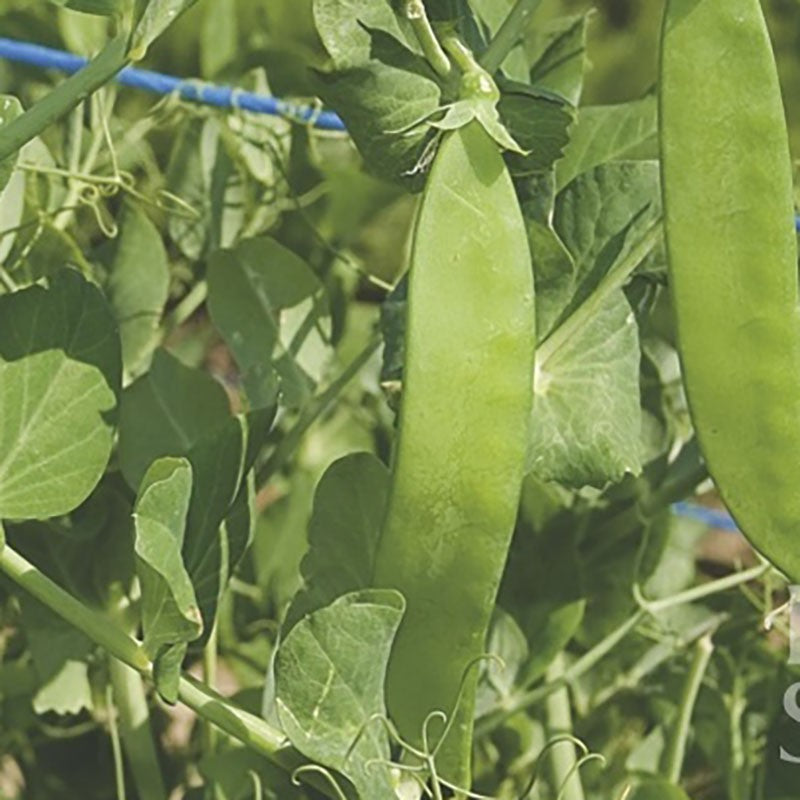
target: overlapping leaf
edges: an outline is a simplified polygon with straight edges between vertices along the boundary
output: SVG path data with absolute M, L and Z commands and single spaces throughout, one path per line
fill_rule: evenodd
M 100 480 L 111 452 L 121 378 L 120 342 L 110 309 L 99 290 L 70 269 L 58 272 L 49 289 L 37 286 L 0 297 L 0 518 L 44 518 L 69 512 L 79 505 Z

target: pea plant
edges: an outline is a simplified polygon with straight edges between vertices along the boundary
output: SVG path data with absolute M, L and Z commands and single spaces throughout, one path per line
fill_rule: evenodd
M 583 101 L 593 10 L 534 0 L 7 0 L 0 9 L 2 36 L 85 57 L 71 76 L 0 60 L 0 800 L 112 799 L 301 800 L 792 800 L 800 773 L 800 675 L 791 614 L 799 579 L 795 497 L 797 258 L 786 125 L 769 37 L 758 0 L 667 0 L 658 87 L 636 99 L 604 106 Z M 722 497 L 746 536 L 708 529 Z M 159 98 L 116 82 L 133 65 L 143 86 L 171 88 Z M 674 505 L 693 498 L 693 517 L 677 514 Z M 263 99 L 264 114 L 243 102 L 244 93 Z

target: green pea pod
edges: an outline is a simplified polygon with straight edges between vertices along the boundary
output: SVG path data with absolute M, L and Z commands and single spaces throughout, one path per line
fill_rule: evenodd
M 387 512 L 377 554 L 375 585 L 397 589 L 406 597 L 407 609 L 392 651 L 387 680 L 387 703 L 402 736 L 419 746 L 425 717 L 437 710 L 452 715 L 464 684 L 458 711 L 435 759 L 440 775 L 452 782 L 468 788 L 477 662 L 484 653 L 486 632 L 514 526 L 523 476 L 532 398 L 535 323 L 532 269 L 524 223 L 509 175 L 496 144 L 476 121 L 445 136 L 435 160 L 417 218 L 410 271 L 406 352 L 399 435 Z M 431 725 L 431 746 L 443 727 Z
M 787 132 L 775 63 L 759 0 L 668 0 L 663 24 L 660 76 L 660 130 L 663 198 L 671 293 L 676 315 L 680 353 L 691 414 L 709 470 L 740 528 L 758 550 L 795 580 L 800 580 L 800 339 L 798 311 L 797 250 L 793 221 L 792 179 Z

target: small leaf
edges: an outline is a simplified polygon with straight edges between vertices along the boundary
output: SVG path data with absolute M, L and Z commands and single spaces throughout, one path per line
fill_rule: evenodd
M 185 366 L 167 351 L 161 349 L 155 352 L 150 371 L 127 388 L 123 394 L 121 402 L 119 456 L 121 469 L 129 485 L 136 490 L 148 466 L 159 457 L 184 455 L 205 436 L 230 418 L 229 403 L 224 388 L 208 374 Z
M 155 334 L 168 297 L 169 285 L 169 269 L 166 252 L 159 231 L 141 208 L 133 204 L 126 204 L 120 225 L 121 231 L 111 263 L 107 289 L 108 298 L 120 328 L 124 368 L 129 375 L 140 370 L 156 345 Z
M 547 89 L 561 95 L 574 106 L 578 106 L 583 87 L 584 77 L 586 69 L 586 43 L 588 23 L 592 11 L 583 14 L 556 19 L 550 23 L 538 26 L 533 40 L 533 65 L 530 75 L 530 84 L 539 89 Z
M 121 379 L 120 344 L 112 314 L 99 290 L 72 270 L 62 270 L 54 279 L 49 290 L 36 286 L 0 297 L 0 518 L 44 518 L 67 513 L 81 504 L 100 480 L 110 455 Z
M 386 716 L 383 693 L 385 673 L 391 646 L 404 609 L 403 599 L 396 591 L 371 590 L 349 594 L 304 618 L 293 628 L 278 650 L 276 666 L 277 708 L 282 727 L 294 747 L 311 760 L 341 772 L 352 782 L 361 797 L 373 800 L 390 800 L 395 797 L 392 777 L 388 768 L 379 763 L 390 756 L 385 730 L 375 716 Z
M 164 458 L 153 463 L 143 479 L 134 510 L 136 537 L 135 545 L 136 565 L 142 591 L 142 623 L 144 634 L 144 648 L 151 658 L 157 657 L 174 645 L 194 640 L 201 634 L 203 625 L 192 584 L 183 562 L 182 549 L 192 487 L 192 468 L 185 459 Z
M 309 549 L 301 564 L 304 587 L 295 595 L 284 622 L 283 630 L 288 632 L 302 616 L 328 605 L 346 593 L 371 587 L 373 578 L 375 554 L 389 487 L 388 467 L 370 453 L 354 453 L 335 461 L 325 472 L 316 489 L 308 537 Z
M 243 382 L 252 408 L 262 408 L 274 405 L 276 393 L 276 371 L 280 378 L 284 404 L 297 407 L 309 398 L 327 362 L 330 328 L 328 304 L 324 288 L 305 261 L 272 238 L 262 237 L 243 241 L 233 250 L 220 250 L 212 255 L 208 271 L 209 309 L 214 322 L 231 349 L 243 374 Z

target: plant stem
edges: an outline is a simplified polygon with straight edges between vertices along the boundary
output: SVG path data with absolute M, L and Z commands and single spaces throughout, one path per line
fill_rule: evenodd
M 559 797 L 565 800 L 585 800 L 579 773 L 575 768 L 578 757 L 575 746 L 570 740 L 553 745 L 551 752 L 554 791 L 560 791 Z M 559 689 L 551 694 L 546 703 L 548 737 L 553 738 L 567 734 L 572 735 L 572 718 L 569 691 L 563 684 Z M 566 669 L 564 654 L 560 653 L 554 660 L 547 672 L 547 681 L 556 682 L 564 676 Z
M 310 401 L 291 429 L 282 439 L 270 456 L 257 471 L 256 483 L 259 491 L 266 482 L 281 469 L 298 446 L 303 436 L 315 421 L 328 409 L 344 388 L 370 359 L 381 343 L 380 337 L 375 337 L 367 345 L 326 389 Z
M 451 64 L 432 27 L 426 12 L 423 0 L 406 0 L 404 9 L 405 15 L 409 22 L 428 62 L 435 72 L 442 78 L 447 78 L 451 71 Z
M 548 361 L 574 336 L 581 331 L 586 324 L 594 318 L 602 305 L 611 293 L 621 288 L 632 273 L 657 244 L 662 234 L 661 219 L 651 225 L 626 255 L 603 278 L 594 290 L 572 314 L 542 342 L 537 351 L 536 362 L 537 371 L 544 371 Z
M 203 651 L 203 679 L 205 684 L 213 689 L 217 682 L 217 663 L 218 629 L 215 621 Z M 217 747 L 217 732 L 214 724 L 206 720 L 202 727 L 202 746 L 204 756 L 209 757 L 213 756 Z M 206 797 L 210 800 L 215 800 L 218 796 L 217 788 L 213 779 L 206 788 Z
M 107 616 L 86 606 L 40 572 L 37 568 L 6 544 L 0 551 L 0 571 L 21 587 L 33 595 L 66 621 L 81 631 L 110 654 L 146 677 L 151 677 L 152 667 L 139 642 L 126 634 Z M 262 719 L 239 708 L 190 676 L 182 676 L 179 681 L 178 695 L 180 700 L 204 719 L 210 721 L 227 734 L 292 774 L 303 762 L 302 758 L 290 748 L 285 736 Z M 329 797 L 333 795 L 325 783 L 309 775 L 308 781 Z
M 518 43 L 522 37 L 526 23 L 541 4 L 541 0 L 517 0 L 516 4 L 510 12 L 493 38 L 489 46 L 480 59 L 481 65 L 490 73 L 495 73 L 500 67 L 510 52 Z
M 16 152 L 29 141 L 41 133 L 51 124 L 69 112 L 95 91 L 111 80 L 129 61 L 127 54 L 128 37 L 124 32 L 114 37 L 93 60 L 82 69 L 67 79 L 49 94 L 0 130 L 0 162 Z
M 690 728 L 691 719 L 699 691 L 714 648 L 710 634 L 700 639 L 695 645 L 692 663 L 683 688 L 678 716 L 667 746 L 664 775 L 671 783 L 678 785 L 683 765 Z
M 120 739 L 119 730 L 117 723 L 117 710 L 115 706 L 111 686 L 109 685 L 106 691 L 106 709 L 108 716 L 109 733 L 112 745 L 112 750 L 115 778 L 116 796 L 117 800 L 126 800 L 126 792 L 124 768 Z
M 108 652 L 140 672 L 148 674 L 151 667 L 150 661 L 137 641 L 127 635 L 105 615 L 87 607 L 44 575 L 32 564 L 8 545 L 0 549 L 0 570 L 21 587 L 27 591 L 72 625 L 82 631 L 93 641 L 101 646 Z
M 114 701 L 119 717 L 119 725 L 125 757 L 132 774 L 138 796 L 150 800 L 165 800 L 167 793 L 164 785 L 156 748 L 150 724 L 150 714 L 141 674 L 113 656 L 109 661 L 109 671 Z

